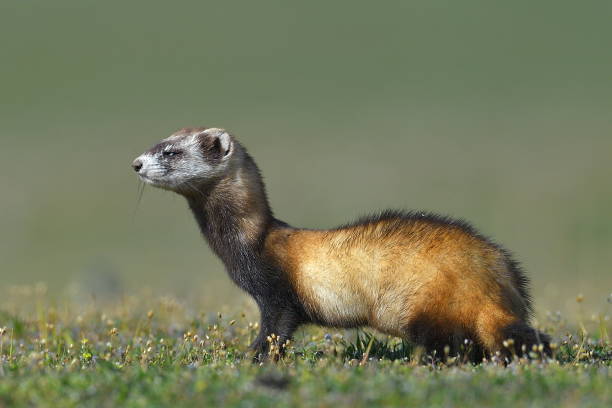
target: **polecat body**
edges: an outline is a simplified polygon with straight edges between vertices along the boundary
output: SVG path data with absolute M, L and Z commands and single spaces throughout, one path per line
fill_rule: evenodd
M 440 355 L 448 344 L 452 354 L 465 339 L 470 339 L 488 355 L 503 350 L 503 341 L 512 338 L 519 355 L 522 347 L 543 343 L 548 350 L 548 338 L 527 325 L 531 309 L 527 279 L 507 251 L 479 234 L 466 223 L 425 213 L 386 212 L 331 230 L 298 229 L 276 219 L 271 212 L 258 168 L 244 148 L 224 130 L 216 128 L 190 128 L 180 130 L 137 158 L 132 165 L 142 179 L 149 184 L 177 192 L 186 198 L 204 236 L 215 253 L 221 258 L 234 282 L 254 298 L 261 312 L 261 330 L 252 346 L 261 356 L 267 353 L 267 336 L 277 334 L 282 342 L 290 338 L 299 325 L 309 323 L 345 328 L 367 326 L 413 341 Z

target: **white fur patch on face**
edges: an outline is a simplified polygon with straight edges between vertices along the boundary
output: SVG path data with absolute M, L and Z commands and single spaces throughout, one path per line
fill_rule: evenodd
M 142 163 L 142 167 L 139 173 L 140 178 L 147 183 L 154 184 L 154 180 L 162 177 L 165 172 L 163 168 L 159 163 L 155 156 L 149 153 L 145 153 L 140 156 L 136 159 Z
M 228 165 L 227 159 L 214 164 L 206 160 L 202 150 L 201 139 L 203 134 L 214 136 L 219 138 L 221 148 L 229 152 L 232 146 L 231 138 L 223 129 L 214 128 L 203 131 L 196 131 L 190 134 L 181 133 L 168 137 L 160 142 L 162 147 L 145 153 L 137 158 L 143 163 L 139 175 L 142 180 L 155 186 L 177 191 L 188 189 L 197 190 L 197 186 L 206 180 L 219 176 L 226 170 Z

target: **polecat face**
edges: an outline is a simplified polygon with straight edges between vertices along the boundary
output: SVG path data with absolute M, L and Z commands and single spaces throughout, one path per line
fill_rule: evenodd
M 142 180 L 151 185 L 180 193 L 197 192 L 200 186 L 224 174 L 233 155 L 235 145 L 231 137 L 225 130 L 217 128 L 186 128 L 175 133 L 157 144 L 134 160 L 132 166 Z

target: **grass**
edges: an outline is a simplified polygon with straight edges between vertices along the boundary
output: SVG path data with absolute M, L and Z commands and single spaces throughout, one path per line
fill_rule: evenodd
M 42 286 L 16 296 L 6 295 L 0 313 L 0 406 L 109 406 L 284 406 L 529 406 L 592 407 L 609 405 L 612 400 L 611 374 L 612 349 L 608 339 L 609 318 L 602 314 L 588 320 L 570 323 L 557 314 L 549 315 L 540 327 L 552 335 L 556 343 L 554 357 L 516 360 L 507 366 L 490 361 L 475 366 L 456 358 L 442 364 L 409 343 L 365 331 L 343 332 L 314 327 L 304 329 L 289 346 L 286 356 L 277 363 L 253 364 L 246 348 L 259 329 L 253 311 L 230 313 L 195 312 L 179 301 L 170 297 L 130 296 L 112 304 L 64 302 L 58 303 L 47 299 Z

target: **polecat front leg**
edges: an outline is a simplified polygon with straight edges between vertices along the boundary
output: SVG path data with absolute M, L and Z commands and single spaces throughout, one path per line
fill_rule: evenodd
M 260 310 L 261 317 L 260 330 L 255 340 L 251 343 L 250 347 L 255 353 L 253 360 L 256 362 L 263 362 L 270 354 L 271 346 L 274 346 L 274 352 L 272 357 L 275 361 L 284 354 L 286 349 L 287 343 L 292 337 L 295 331 L 301 323 L 300 315 L 294 309 L 291 305 L 262 300 L 257 302 Z

